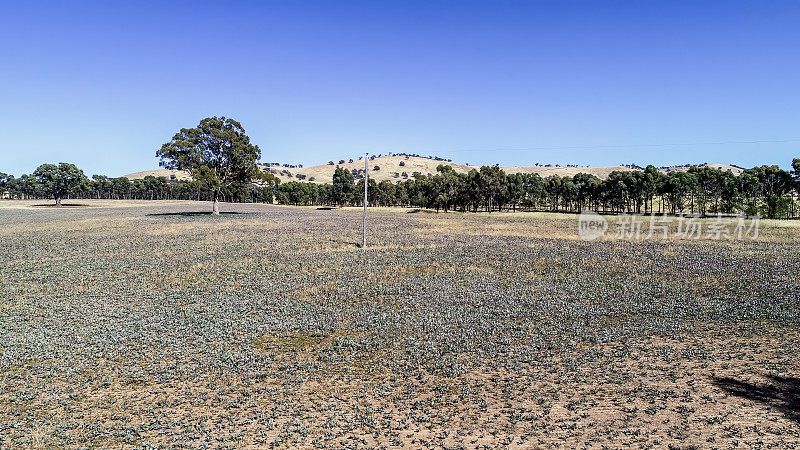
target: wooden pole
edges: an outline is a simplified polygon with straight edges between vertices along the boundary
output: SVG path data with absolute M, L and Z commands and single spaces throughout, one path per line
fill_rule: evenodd
M 365 163 L 364 186 L 363 223 L 362 232 L 362 248 L 366 248 L 366 220 L 367 214 L 368 192 L 368 153 L 365 153 Z

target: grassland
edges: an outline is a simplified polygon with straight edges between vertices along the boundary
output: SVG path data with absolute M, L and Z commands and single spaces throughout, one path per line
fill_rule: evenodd
M 585 243 L 577 237 L 576 216 L 549 214 L 433 214 L 397 209 L 372 211 L 369 224 L 370 248 L 359 250 L 361 218 L 357 210 L 323 210 L 255 205 L 224 205 L 222 217 L 175 214 L 209 209 L 207 204 L 187 202 L 84 202 L 86 208 L 32 208 L 32 202 L 0 201 L 0 447 L 349 447 L 646 447 L 657 448 L 800 447 L 800 370 L 796 348 L 800 315 L 800 227 L 797 222 L 763 222 L 758 241 L 662 240 L 631 242 L 608 239 Z

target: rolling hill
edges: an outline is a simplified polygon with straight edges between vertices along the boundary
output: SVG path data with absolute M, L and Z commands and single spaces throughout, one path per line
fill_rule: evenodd
M 476 169 L 480 167 L 417 156 L 391 155 L 371 158 L 368 164 L 370 176 L 378 182 L 385 180 L 400 181 L 411 178 L 416 172 L 425 175 L 435 174 L 438 165 L 443 164 L 451 166 L 456 172 L 465 173 L 472 169 Z M 274 174 L 283 182 L 294 181 L 304 181 L 318 183 L 330 183 L 334 172 L 337 167 L 364 172 L 364 161 L 356 159 L 336 163 L 304 167 L 273 164 L 260 164 L 261 169 Z M 501 167 L 507 173 L 536 173 L 545 178 L 556 175 L 561 176 L 573 176 L 580 172 L 592 174 L 602 179 L 607 178 L 611 172 L 637 170 L 626 166 L 594 167 L 517 166 Z M 189 174 L 181 171 L 165 169 L 158 169 L 124 175 L 130 179 L 139 179 L 149 175 L 156 176 L 163 176 L 169 179 L 178 180 L 191 178 Z M 742 170 L 732 166 L 720 164 L 707 164 L 709 166 L 723 170 L 728 170 L 738 174 Z M 660 169 L 662 173 L 688 170 L 688 165 Z

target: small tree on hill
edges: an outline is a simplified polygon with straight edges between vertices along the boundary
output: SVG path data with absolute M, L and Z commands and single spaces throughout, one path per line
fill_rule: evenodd
M 260 159 L 261 153 L 259 148 L 251 143 L 240 123 L 232 119 L 223 117 L 204 118 L 196 128 L 182 129 L 156 152 L 156 156 L 161 158 L 160 165 L 170 169 L 186 170 L 205 187 L 211 191 L 213 201 L 212 214 L 219 214 L 219 200 L 220 192 L 225 186 L 242 185 L 260 177 L 261 172 L 256 165 L 256 161 Z
M 62 198 L 78 190 L 88 179 L 83 172 L 73 164 L 60 162 L 58 165 L 52 164 L 44 164 L 38 167 L 32 174 L 36 180 L 48 194 L 54 198 L 56 206 L 60 207 Z

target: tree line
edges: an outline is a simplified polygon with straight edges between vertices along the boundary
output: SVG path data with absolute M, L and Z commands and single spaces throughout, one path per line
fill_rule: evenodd
M 0 197 L 15 199 L 53 199 L 59 205 L 62 199 L 103 199 L 126 200 L 188 200 L 213 201 L 213 193 L 196 180 L 173 180 L 166 177 L 148 175 L 141 179 L 129 179 L 125 177 L 114 178 L 101 175 L 94 175 L 90 178 L 77 168 L 78 176 L 70 176 L 72 180 L 57 181 L 49 176 L 43 177 L 39 174 L 52 170 L 48 167 L 62 167 L 61 171 L 74 164 L 61 163 L 41 165 L 33 174 L 26 174 L 17 178 L 0 172 Z M 271 187 L 249 183 L 236 186 L 227 186 L 218 193 L 222 201 L 237 202 L 272 202 L 273 192 Z
M 573 176 L 541 178 L 538 174 L 524 173 L 507 174 L 497 166 L 485 166 L 459 174 L 448 164 L 440 164 L 435 175 L 416 174 L 410 179 L 395 183 L 389 180 L 378 182 L 370 178 L 367 186 L 369 206 L 396 206 L 434 209 L 438 211 L 487 212 L 523 209 L 546 211 L 575 212 L 590 210 L 607 213 L 734 214 L 760 215 L 769 218 L 792 218 L 798 215 L 797 194 L 800 190 L 800 159 L 793 159 L 791 171 L 767 165 L 743 170 L 740 175 L 706 166 L 663 174 L 651 164 L 642 170 L 614 171 L 604 180 L 585 172 Z M 271 173 L 260 170 L 255 162 L 261 157 L 260 149 L 251 143 L 241 124 L 230 118 L 213 117 L 202 120 L 196 128 L 183 128 L 155 153 L 163 167 L 190 172 L 191 180 L 169 180 L 165 177 L 146 176 L 142 179 L 111 178 L 96 174 L 89 178 L 72 163 L 42 164 L 31 174 L 18 177 L 0 173 L 0 197 L 30 199 L 52 198 L 58 206 L 63 198 L 205 200 L 213 202 L 212 213 L 219 214 L 218 201 L 279 203 L 288 205 L 363 206 L 364 177 L 356 181 L 352 172 L 340 167 L 336 167 L 331 183 L 320 184 L 298 181 L 283 183 Z
M 800 189 L 800 159 L 794 159 L 791 172 L 775 166 L 763 166 L 743 170 L 740 175 L 706 166 L 662 174 L 652 165 L 641 171 L 614 171 L 604 180 L 588 173 L 579 173 L 573 176 L 541 178 L 538 174 L 524 173 L 507 174 L 497 166 L 484 166 L 466 173 L 457 173 L 450 165 L 439 165 L 435 176 L 418 175 L 401 182 L 368 180 L 368 206 L 396 206 L 434 209 L 438 211 L 487 212 L 524 209 L 544 211 L 573 212 L 588 210 L 610 213 L 661 213 L 732 214 L 741 213 L 772 218 L 789 218 L 798 216 L 797 194 Z M 133 180 L 95 175 L 89 178 L 72 163 L 42 164 L 31 174 L 17 178 L 0 172 L 0 190 L 8 199 L 54 199 L 58 205 L 62 199 L 90 199 L 189 200 L 213 201 L 214 196 L 228 202 L 258 202 L 310 206 L 363 206 L 364 178 L 356 180 L 351 172 L 343 168 L 336 168 L 331 183 L 323 184 L 295 181 L 284 183 L 267 173 L 259 179 L 227 184 L 215 190 L 201 180 L 171 180 L 164 177 L 147 176 Z
M 736 214 L 759 215 L 770 218 L 796 217 L 798 213 L 796 196 L 800 188 L 800 159 L 794 159 L 791 172 L 775 166 L 763 166 L 743 170 L 740 175 L 706 166 L 663 174 L 651 165 L 642 170 L 614 171 L 604 180 L 588 173 L 579 173 L 573 176 L 543 178 L 537 174 L 525 173 L 507 174 L 497 166 L 486 166 L 459 174 L 450 165 L 438 165 L 436 175 L 428 176 L 417 174 L 411 179 L 396 183 L 386 180 L 377 183 L 371 178 L 368 183 L 369 206 L 399 206 L 425 208 L 445 211 L 456 210 L 466 212 L 516 210 L 521 208 L 544 211 L 575 212 L 590 210 L 609 213 Z M 364 179 L 355 181 L 351 172 L 337 167 L 331 184 L 315 184 L 292 181 L 275 187 L 275 196 L 278 203 L 296 205 L 314 205 L 361 206 L 363 202 Z

